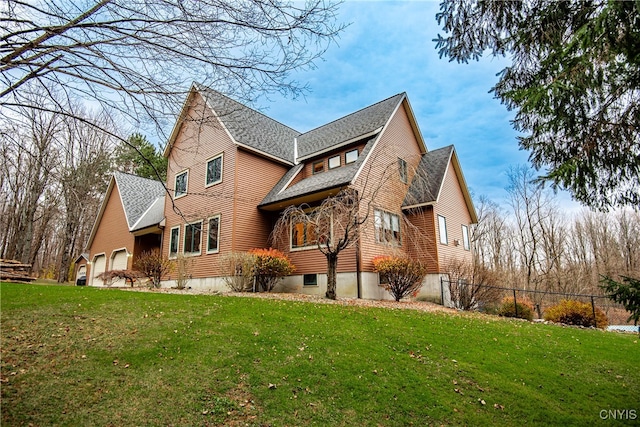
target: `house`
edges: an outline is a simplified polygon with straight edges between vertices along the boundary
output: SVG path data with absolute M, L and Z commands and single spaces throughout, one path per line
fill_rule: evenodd
M 76 258 L 74 262 L 74 266 L 75 276 L 74 283 L 76 283 L 79 278 L 83 276 L 86 276 L 87 272 L 87 267 L 89 259 L 89 253 L 85 252 Z
M 340 253 L 338 263 L 338 296 L 379 299 L 388 297 L 373 269 L 372 258 L 389 253 L 405 253 L 424 260 L 430 267 L 424 292 L 440 297 L 439 279 L 450 259 L 471 259 L 469 228 L 477 219 L 454 147 L 450 146 L 428 151 L 406 94 L 396 95 L 307 132 L 299 132 L 213 90 L 194 83 L 169 139 L 164 154 L 168 158 L 167 187 L 170 197 L 163 197 L 163 219 L 157 205 L 160 199 L 136 201 L 154 212 L 152 232 L 161 237 L 162 254 L 187 263 L 189 286 L 226 290 L 220 265 L 224 256 L 232 252 L 272 246 L 271 233 L 283 210 L 292 205 L 314 205 L 346 188 L 356 190 L 369 214 L 358 243 Z M 126 197 L 115 194 L 129 191 L 131 176 L 118 175 L 112 181 L 90 240 L 94 273 L 119 264 L 120 252 L 136 255 L 134 236 L 144 236 L 127 215 Z M 276 246 L 288 255 L 297 268 L 295 274 L 284 279 L 276 290 L 320 294 L 326 292 L 326 260 L 313 243 L 313 231 L 291 223 L 291 239 Z M 108 211 L 115 218 L 116 211 L 120 212 L 120 224 L 105 225 Z M 173 287 L 177 278 L 175 271 L 162 283 Z M 108 241 L 108 235 L 123 239 L 118 243 Z

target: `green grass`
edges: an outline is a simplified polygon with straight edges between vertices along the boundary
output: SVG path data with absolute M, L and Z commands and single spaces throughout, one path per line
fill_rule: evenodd
M 640 417 L 640 349 L 637 336 L 536 324 L 477 315 L 457 315 L 249 298 L 143 293 L 81 287 L 4 284 L 0 285 L 2 344 L 2 425 L 271 425 L 275 426 L 322 425 L 589 425 L 601 422 L 600 410 L 634 410 Z

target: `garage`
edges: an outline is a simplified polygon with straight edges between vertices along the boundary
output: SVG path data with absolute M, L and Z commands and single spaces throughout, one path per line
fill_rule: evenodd
M 93 262 L 92 275 L 92 279 L 91 284 L 95 286 L 103 286 L 103 280 L 96 278 L 105 271 L 106 267 L 106 256 L 103 254 L 95 257 Z
M 126 249 L 122 249 L 113 252 L 111 258 L 111 266 L 110 270 L 126 270 L 128 261 L 128 254 Z M 111 285 L 116 287 L 125 286 L 125 279 L 118 279 L 113 281 Z

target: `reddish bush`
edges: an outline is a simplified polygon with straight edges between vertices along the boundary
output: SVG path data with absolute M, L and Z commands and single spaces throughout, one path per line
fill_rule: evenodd
M 381 280 L 381 285 L 394 297 L 397 302 L 406 296 L 413 294 L 417 294 L 422 285 L 422 281 L 427 271 L 426 266 L 419 262 L 407 258 L 391 256 L 378 256 L 372 260 L 375 270 L 380 274 Z
M 591 304 L 574 300 L 564 300 L 557 304 L 547 309 L 544 316 L 544 319 L 552 322 L 589 327 L 597 325 L 598 328 L 606 328 L 608 324 L 608 320 L 604 312 L 598 308 L 595 308 L 595 324 L 594 321 L 593 308 Z
M 256 281 L 257 288 L 260 290 L 270 292 L 275 286 L 280 278 L 291 274 L 295 271 L 295 267 L 288 258 L 281 251 L 272 248 L 266 249 L 260 249 L 256 248 L 248 251 L 254 257 L 253 268 L 253 274 Z

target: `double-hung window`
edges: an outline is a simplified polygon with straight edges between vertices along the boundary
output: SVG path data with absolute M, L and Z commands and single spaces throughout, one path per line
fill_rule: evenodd
M 376 209 L 374 212 L 374 220 L 375 226 L 376 242 L 381 243 L 397 245 L 401 245 L 401 238 L 400 217 L 396 214 L 381 210 Z
M 448 244 L 447 227 L 446 223 L 446 219 L 444 216 L 438 215 L 438 219 L 439 239 L 441 244 Z
M 175 176 L 174 198 L 178 198 L 187 194 L 188 184 L 188 169 Z
M 223 155 L 222 153 L 208 160 L 206 164 L 206 179 L 205 186 L 209 186 L 217 184 L 222 182 L 223 162 Z
M 183 251 L 185 255 L 199 255 L 201 251 L 202 222 L 203 221 L 198 221 L 193 223 L 185 224 L 184 241 Z

